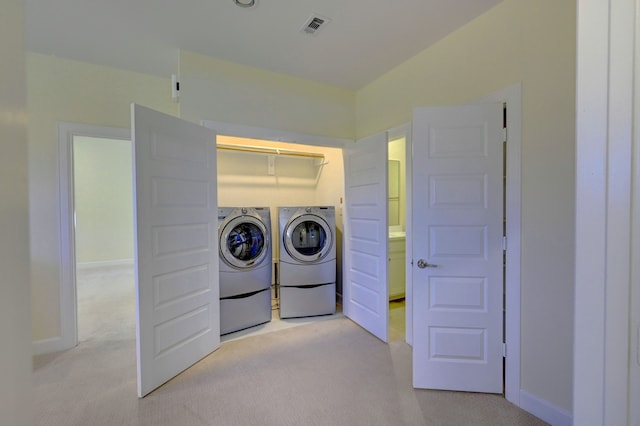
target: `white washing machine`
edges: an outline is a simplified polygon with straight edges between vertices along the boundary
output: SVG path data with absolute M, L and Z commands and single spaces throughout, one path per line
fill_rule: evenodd
M 219 260 L 220 270 L 220 319 L 221 335 L 226 334 L 271 321 L 271 305 L 272 257 L 270 212 L 269 207 L 219 207 L 218 213 Z
M 336 259 L 335 208 L 331 206 L 314 206 L 310 207 L 278 207 L 280 236 L 279 241 L 279 309 L 281 318 L 301 317 L 332 314 L 336 312 Z

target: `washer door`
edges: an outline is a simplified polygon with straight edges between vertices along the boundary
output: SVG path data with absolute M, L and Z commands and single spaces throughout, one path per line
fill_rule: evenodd
M 296 217 L 287 224 L 284 239 L 284 246 L 289 255 L 300 262 L 315 262 L 325 257 L 332 247 L 333 231 L 326 221 L 322 217 L 312 214 L 305 214 Z
M 219 237 L 221 257 L 227 264 L 238 269 L 247 269 L 255 267 L 263 262 L 266 256 L 268 251 L 269 238 L 265 224 L 258 219 L 252 216 L 239 216 L 232 219 L 222 227 Z

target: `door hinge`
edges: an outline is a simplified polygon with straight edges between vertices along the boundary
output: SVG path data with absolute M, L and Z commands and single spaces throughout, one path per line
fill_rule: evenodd
M 507 347 L 506 343 L 503 342 L 502 345 L 502 354 L 503 358 L 506 358 L 507 356 Z
M 502 250 L 505 251 L 507 250 L 507 236 L 503 236 L 502 239 Z
M 174 102 L 178 102 L 179 98 L 180 84 L 178 80 L 177 81 L 177 77 L 175 74 L 171 76 L 171 91 L 172 99 Z

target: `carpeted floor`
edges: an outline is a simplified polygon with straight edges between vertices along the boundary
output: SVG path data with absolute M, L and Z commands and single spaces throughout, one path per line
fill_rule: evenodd
M 78 347 L 64 352 L 36 357 L 34 365 L 34 393 L 37 425 L 178 425 L 182 426 L 227 425 L 541 425 L 545 423 L 514 406 L 498 395 L 416 390 L 411 387 L 411 348 L 399 339 L 386 345 L 345 317 L 336 317 L 225 342 L 218 350 L 143 399 L 136 398 L 135 341 L 130 332 L 117 333 L 118 326 L 96 327 L 106 331 L 83 340 Z

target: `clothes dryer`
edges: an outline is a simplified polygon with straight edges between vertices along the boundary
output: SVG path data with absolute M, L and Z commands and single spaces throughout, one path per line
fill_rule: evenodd
M 272 252 L 270 211 L 268 207 L 219 207 L 218 213 L 219 262 L 220 272 L 220 318 L 221 334 L 226 334 L 270 321 L 271 315 Z
M 280 236 L 279 241 L 280 255 L 279 262 L 280 318 L 286 318 L 333 314 L 336 310 L 336 261 L 335 208 L 331 206 L 313 206 L 309 207 L 282 207 L 278 208 Z

